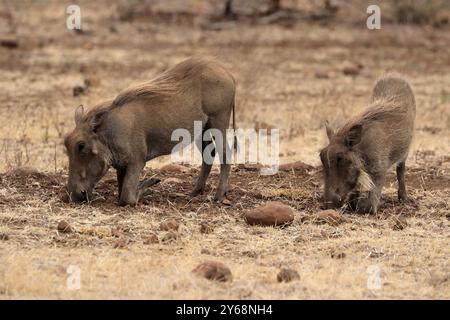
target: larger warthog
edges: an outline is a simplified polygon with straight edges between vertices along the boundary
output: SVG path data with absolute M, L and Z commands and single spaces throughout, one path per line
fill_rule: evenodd
M 387 172 L 392 166 L 396 165 L 398 184 L 398 196 L 400 201 L 407 201 L 407 196 L 405 182 L 405 163 L 413 134 L 415 114 L 415 99 L 412 91 L 407 82 L 402 79 L 394 77 L 384 77 L 376 83 L 369 106 L 360 114 L 352 118 L 336 132 L 326 123 L 329 145 L 321 151 L 320 156 L 324 170 L 325 186 L 324 202 L 327 208 L 341 207 L 348 200 L 352 208 L 364 213 L 375 212 L 379 209 L 381 192 Z M 369 196 L 362 196 L 367 192 Z
M 194 121 L 200 121 L 204 132 L 209 129 L 218 129 L 224 137 L 235 103 L 235 80 L 225 68 L 212 60 L 197 58 L 191 58 L 166 71 L 152 81 L 126 89 L 113 100 L 101 104 L 85 114 L 82 106 L 75 111 L 76 127 L 64 140 L 69 160 L 69 177 L 67 186 L 70 197 L 73 201 L 88 201 L 94 187 L 112 165 L 117 171 L 120 205 L 135 205 L 143 195 L 147 194 L 150 186 L 158 182 L 155 178 L 139 182 L 139 176 L 147 161 L 162 155 L 170 154 L 177 142 L 170 139 L 173 131 L 181 128 L 188 129 L 192 136 L 194 132 Z M 224 156 L 221 162 L 219 183 L 215 197 L 215 201 L 222 201 L 227 190 L 230 167 Z M 190 196 L 195 196 L 202 192 L 212 166 L 203 160 L 199 178 Z M 202 141 L 201 146 L 203 151 L 212 141 Z M 224 142 L 220 155 L 225 155 L 227 146 Z

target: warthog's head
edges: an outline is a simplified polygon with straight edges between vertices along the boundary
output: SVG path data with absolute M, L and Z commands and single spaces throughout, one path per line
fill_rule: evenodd
M 107 147 L 98 139 L 97 132 L 99 125 L 100 114 L 87 117 L 83 116 L 84 110 L 81 105 L 75 112 L 75 119 L 76 127 L 64 140 L 66 151 L 69 158 L 69 175 L 67 187 L 69 194 L 71 200 L 77 202 L 88 201 L 91 199 L 92 191 L 97 182 L 105 175 L 109 168 L 110 164 L 110 153 Z
M 329 140 L 329 145 L 320 152 L 320 156 L 324 171 L 325 186 L 324 201 L 326 208 L 336 208 L 341 207 L 348 198 L 352 191 L 369 189 L 372 182 L 368 174 L 364 171 L 364 167 L 362 158 L 355 148 L 360 142 L 362 133 L 362 126 L 357 124 L 342 132 L 336 135 L 326 122 L 327 133 Z

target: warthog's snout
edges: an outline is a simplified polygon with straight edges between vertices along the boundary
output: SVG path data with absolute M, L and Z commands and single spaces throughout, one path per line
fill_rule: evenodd
M 89 200 L 90 199 L 90 195 L 91 193 L 85 190 L 78 190 L 75 188 L 73 188 L 67 187 L 67 190 L 70 197 L 70 200 L 74 202 L 85 202 Z
M 80 192 L 69 192 L 71 200 L 75 202 L 82 202 L 87 201 L 87 193 L 84 191 Z

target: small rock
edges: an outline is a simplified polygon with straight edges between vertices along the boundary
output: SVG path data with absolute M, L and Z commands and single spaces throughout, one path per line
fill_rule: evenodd
M 342 71 L 344 75 L 353 76 L 359 75 L 361 70 L 363 67 L 363 65 L 359 64 L 349 64 L 343 67 Z
M 248 251 L 244 251 L 241 253 L 244 257 L 245 256 L 252 258 L 257 258 L 258 256 L 257 252 L 256 252 L 252 250 L 246 250 Z
M 338 212 L 334 210 L 330 209 L 326 210 L 324 210 L 318 213 L 315 218 L 315 222 L 320 224 L 325 223 L 327 223 L 331 225 L 336 226 L 346 221 L 344 217 Z
M 250 225 L 275 226 L 286 225 L 291 223 L 294 219 L 294 213 L 292 208 L 278 201 L 269 202 L 262 206 L 253 209 L 245 213 L 245 221 Z
M 11 49 L 14 49 L 18 47 L 19 45 L 18 41 L 15 37 L 11 36 L 8 36 L 0 38 L 0 46 Z
M 318 79 L 327 79 L 329 78 L 329 74 L 325 72 L 323 72 L 319 71 L 315 73 L 315 77 Z
M 85 90 L 85 87 L 83 86 L 76 86 L 74 87 L 73 88 L 73 96 L 76 97 L 81 95 L 84 94 Z
M 150 244 L 154 244 L 159 243 L 159 241 L 158 237 L 155 233 L 151 233 L 144 239 L 143 243 L 147 245 Z
M 393 218 L 392 229 L 398 231 L 405 229 L 407 226 L 408 225 L 407 222 L 406 218 L 403 216 L 397 216 Z
M 210 255 L 213 253 L 208 249 L 204 248 L 202 248 L 200 252 L 201 254 Z
M 278 282 L 289 282 L 300 279 L 300 276 L 296 270 L 288 268 L 282 268 L 278 274 L 277 273 L 277 278 Z
M 173 230 L 174 231 L 178 231 L 179 227 L 179 223 L 174 219 L 169 219 L 162 222 L 161 222 L 160 226 L 160 230 L 165 231 Z
M 334 251 L 332 252 L 331 253 L 331 258 L 336 259 L 342 259 L 346 257 L 346 253 L 344 252 L 338 251 Z
M 73 232 L 73 228 L 65 221 L 63 220 L 58 223 L 57 228 L 58 232 L 65 233 L 69 233 Z
M 171 178 L 168 178 L 164 180 L 163 179 L 162 185 L 181 184 L 180 183 L 184 182 L 181 179 L 173 177 L 169 177 Z
M 206 279 L 211 280 L 224 282 L 232 280 L 232 274 L 230 269 L 224 264 L 220 262 L 212 261 L 207 261 L 202 263 L 195 268 L 194 268 L 192 272 L 197 275 Z
M 357 68 L 353 66 L 346 66 L 348 67 L 344 67 L 343 71 L 341 71 L 345 74 L 343 75 L 349 75 L 354 76 L 359 74 L 360 72 L 361 71 Z
M 178 238 L 178 233 L 173 231 L 168 231 L 163 237 L 161 240 L 163 243 L 168 243 L 176 241 Z
M 200 225 L 200 232 L 203 234 L 208 234 L 213 232 L 214 231 L 214 227 L 211 225 L 205 222 L 202 222 Z
M 300 170 L 304 171 L 313 169 L 313 166 L 306 164 L 301 161 L 297 161 L 292 163 L 283 164 L 279 166 L 279 170 L 282 171 Z
M 163 166 L 160 170 L 161 173 L 185 173 L 189 171 L 189 168 L 186 167 L 182 165 L 176 164 L 170 164 Z
M 7 241 L 5 240 L 9 240 L 9 235 L 5 233 L 0 233 L 0 240 Z

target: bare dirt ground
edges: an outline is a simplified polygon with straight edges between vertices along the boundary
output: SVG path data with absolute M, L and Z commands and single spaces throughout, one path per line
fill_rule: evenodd
M 17 48 L 0 47 L 0 291 L 0 299 L 23 298 L 303 299 L 362 298 L 450 298 L 450 37 L 449 28 L 397 25 L 388 21 L 377 32 L 366 29 L 364 5 L 344 5 L 336 22 L 299 20 L 270 24 L 253 19 L 243 19 L 236 22 L 211 21 L 203 17 L 209 9 L 195 1 L 177 5 L 190 10 L 172 15 L 173 8 L 161 2 L 152 13 L 124 15 L 124 2 L 80 1 L 84 33 L 76 33 L 65 29 L 65 3 L 58 1 L 6 1 L 0 5 L 0 35 L 12 33 L 8 11 L 12 16 Z M 112 171 L 97 185 L 94 202 L 87 204 L 67 204 L 61 200 L 67 175 L 67 158 L 63 151 L 62 139 L 73 127 L 73 112 L 79 104 L 90 107 L 132 84 L 148 80 L 163 70 L 192 55 L 213 55 L 224 61 L 238 80 L 237 107 L 237 128 L 272 127 L 281 129 L 280 158 L 282 163 L 300 161 L 309 164 L 280 172 L 274 176 L 262 176 L 251 166 L 233 166 L 227 204 L 216 204 L 211 201 L 219 172 L 214 168 L 205 194 L 189 202 L 185 196 L 193 186 L 199 170 L 197 165 L 187 165 L 185 172 L 167 172 L 159 169 L 171 159 L 166 157 L 148 163 L 145 176 L 158 176 L 162 181 L 135 209 L 118 207 L 115 175 Z M 367 104 L 374 81 L 386 72 L 400 73 L 408 79 L 416 96 L 417 112 L 415 137 L 407 164 L 407 188 L 415 204 L 403 205 L 396 198 L 396 178 L 390 175 L 383 193 L 384 207 L 377 215 L 359 215 L 344 211 L 346 222 L 338 225 L 318 224 L 309 218 L 319 211 L 323 187 L 318 152 L 326 143 L 324 120 L 339 123 Z M 294 224 L 284 228 L 247 226 L 243 218 L 244 211 L 272 200 L 282 201 L 296 210 Z M 218 283 L 199 278 L 190 272 L 195 266 L 206 260 L 222 261 L 232 270 L 233 282 Z M 298 270 L 301 279 L 288 283 L 277 283 L 276 275 L 283 266 Z M 69 265 L 77 265 L 81 273 L 81 289 L 68 290 Z M 160 230 L 160 222 L 175 218 L 181 226 L 176 234 Z M 367 283 L 373 280 L 373 270 L 378 270 L 381 287 L 370 290 Z M 59 232 L 56 227 L 61 220 L 67 221 L 73 229 L 70 233 Z M 408 225 L 400 231 L 393 227 L 399 216 L 405 217 Z M 75 86 L 87 87 L 81 95 L 72 95 Z M 203 224 L 209 225 L 209 233 L 200 232 Z M 153 233 L 159 240 L 155 243 L 148 241 Z

